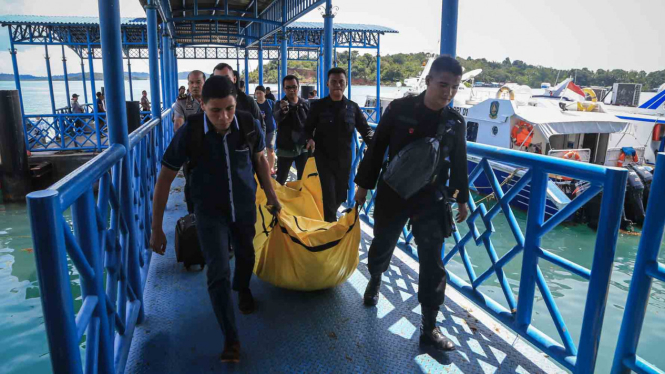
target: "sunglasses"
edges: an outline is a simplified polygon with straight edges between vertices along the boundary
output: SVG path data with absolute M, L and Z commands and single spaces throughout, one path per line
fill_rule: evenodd
M 297 90 L 298 86 L 297 85 L 293 85 L 291 86 L 285 86 L 284 89 L 287 90 Z

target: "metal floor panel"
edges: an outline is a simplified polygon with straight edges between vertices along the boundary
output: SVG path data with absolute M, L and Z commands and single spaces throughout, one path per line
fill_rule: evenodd
M 361 297 L 369 277 L 366 264 L 371 231 L 365 224 L 358 269 L 347 282 L 333 289 L 314 292 L 299 292 L 280 289 L 253 277 L 251 285 L 258 307 L 256 313 L 246 316 L 236 312 L 242 347 L 241 363 L 224 365 L 217 359 L 223 347 L 223 337 L 214 317 L 206 288 L 205 272 L 185 270 L 182 264 L 176 263 L 173 247 L 175 221 L 187 212 L 181 191 L 184 180 L 177 177 L 164 219 L 165 230 L 169 243 L 165 256 L 153 255 L 144 298 L 146 314 L 146 321 L 136 329 L 127 366 L 127 373 L 409 373 L 539 373 L 564 371 L 470 303 L 449 287 L 446 303 L 439 316 L 440 325 L 457 345 L 457 350 L 447 354 L 420 349 L 418 344 L 420 316 L 420 308 L 417 299 L 417 262 L 400 250 L 396 251 L 389 271 L 385 273 L 378 308 L 365 308 Z

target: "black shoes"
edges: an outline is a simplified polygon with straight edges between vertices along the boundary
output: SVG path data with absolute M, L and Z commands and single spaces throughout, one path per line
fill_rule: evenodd
M 224 349 L 220 357 L 221 362 L 228 363 L 238 363 L 240 360 L 240 344 L 237 340 L 233 342 L 226 342 Z
M 455 346 L 453 342 L 446 337 L 436 325 L 436 317 L 438 313 L 438 308 L 434 309 L 425 307 L 421 305 L 422 315 L 422 325 L 420 329 L 421 333 L 420 338 L 420 344 L 426 346 L 431 346 L 440 351 L 451 351 L 455 350 Z
M 254 312 L 256 308 L 255 302 L 252 294 L 250 289 L 248 288 L 243 290 L 238 291 L 239 303 L 239 309 L 242 314 L 250 314 Z
M 364 294 L 364 304 L 367 306 L 376 306 L 378 302 L 379 298 L 379 294 L 381 283 L 381 274 L 376 275 L 372 275 L 370 279 Z

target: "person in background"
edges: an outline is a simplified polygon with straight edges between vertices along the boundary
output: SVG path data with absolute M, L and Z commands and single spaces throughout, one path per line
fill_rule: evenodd
M 358 186 L 355 197 L 356 202 L 360 205 L 364 204 L 368 190 L 373 188 L 377 182 L 374 216 L 374 239 L 369 249 L 368 266 L 371 277 L 363 297 L 365 306 L 374 306 L 378 304 L 382 273 L 388 269 L 393 252 L 405 224 L 409 221 L 417 246 L 419 262 L 418 300 L 421 304 L 422 318 L 420 344 L 433 346 L 439 350 L 448 351 L 456 349 L 454 343 L 445 336 L 436 325 L 436 317 L 445 298 L 446 273 L 442 260 L 442 248 L 445 238 L 452 234 L 454 224 L 450 202 L 456 200 L 458 206 L 457 223 L 463 222 L 468 216 L 467 205 L 469 197 L 466 144 L 466 125 L 463 117 L 449 106 L 457 92 L 462 76 L 462 66 L 451 56 L 440 56 L 432 64 L 426 79 L 427 90 L 420 95 L 394 100 L 385 111 L 379 123 L 374 137 L 359 167 L 355 182 Z M 439 176 L 406 201 L 380 177 L 387 150 L 389 162 L 409 143 L 428 137 L 434 138 L 441 126 L 445 126 L 443 161 L 438 161 Z
M 266 98 L 272 100 L 276 102 L 277 101 L 275 97 L 272 93 L 270 87 L 266 87 Z
M 276 141 L 277 167 L 277 174 L 276 181 L 281 184 L 285 183 L 288 177 L 291 165 L 295 162 L 297 173 L 297 180 L 301 179 L 307 160 L 305 125 L 310 107 L 308 101 L 298 96 L 299 90 L 299 81 L 297 77 L 293 75 L 288 75 L 283 78 L 282 84 L 284 88 L 285 96 L 272 111 L 277 122 L 277 137 Z
M 98 113 L 104 113 L 106 112 L 106 108 L 105 103 L 104 96 L 101 92 L 97 92 L 96 95 L 97 98 L 96 103 L 98 111 Z
M 147 96 L 147 91 L 143 90 L 142 92 L 142 96 L 140 102 L 141 108 L 142 106 L 142 111 L 150 111 L 151 109 L 151 104 Z
M 198 70 L 193 70 L 188 75 L 188 85 L 190 92 L 189 96 L 186 94 L 183 96 L 179 94 L 178 99 L 173 105 L 174 113 L 174 131 L 177 131 L 185 122 L 188 116 L 201 112 L 202 90 L 206 77 L 202 71 Z M 184 93 L 186 88 L 184 86 L 180 88 L 179 92 Z
M 241 92 L 246 93 L 245 90 L 245 82 L 244 80 L 240 80 L 239 83 L 238 87 Z
M 317 90 L 313 90 L 309 92 L 309 99 L 313 100 L 317 100 L 320 99 L 318 95 L 318 94 Z
M 85 113 L 85 110 L 83 106 L 78 102 L 78 97 L 80 96 L 75 93 L 73 95 L 72 93 L 71 104 L 71 112 L 74 114 L 81 114 Z M 80 128 L 84 127 L 84 121 L 80 118 L 76 118 L 74 122 L 74 124 L 76 128 Z
M 275 120 L 273 114 L 273 109 L 275 105 L 274 101 L 266 98 L 265 89 L 261 84 L 255 88 L 255 96 L 266 126 L 266 139 L 267 159 L 271 171 L 271 175 L 275 174 L 274 168 L 275 162 L 274 142 L 275 138 Z
M 181 99 L 186 99 L 188 94 L 189 94 L 192 92 L 190 90 L 186 90 L 185 86 L 181 86 L 179 89 L 178 97 L 179 101 Z M 191 92 L 187 92 L 188 91 L 189 91 Z
M 249 112 L 255 119 L 259 120 L 265 133 L 266 126 L 260 111 L 259 107 L 254 99 L 243 92 L 239 90 L 239 88 L 237 84 L 239 80 L 237 75 L 231 66 L 225 63 L 219 63 L 213 70 L 213 75 L 218 75 L 227 76 L 236 85 L 237 97 L 237 109 Z
M 351 147 L 355 147 L 356 130 L 359 132 L 366 144 L 370 144 L 373 133 L 358 105 L 344 96 L 344 92 L 347 86 L 346 73 L 344 69 L 337 67 L 329 70 L 327 84 L 330 93 L 327 97 L 317 100 L 311 105 L 311 109 L 306 122 L 307 149 L 314 151 L 314 155 L 321 184 L 323 201 L 324 219 L 328 222 L 335 222 L 337 218 L 337 211 L 340 205 L 346 200 L 351 169 L 352 157 Z
M 220 357 L 222 362 L 240 362 L 240 344 L 231 290 L 238 292 L 238 307 L 241 313 L 249 314 L 255 311 L 256 305 L 249 287 L 255 261 L 253 242 L 255 234 L 256 210 L 256 174 L 267 196 L 267 202 L 277 213 L 281 207 L 271 183 L 268 166 L 263 155 L 265 144 L 260 124 L 246 112 L 236 111 L 236 87 L 227 76 L 212 76 L 204 85 L 202 95 L 202 113 L 195 114 L 187 118 L 187 122 L 178 130 L 164 154 L 153 197 L 153 216 L 150 246 L 155 253 L 164 255 L 167 241 L 163 228 L 163 215 L 169 197 L 170 187 L 181 166 L 188 160 L 192 165 L 192 194 L 195 208 L 197 233 L 207 267 L 207 286 L 214 312 L 225 339 L 224 347 Z M 232 280 L 229 259 L 229 236 L 233 241 L 236 253 L 235 269 Z

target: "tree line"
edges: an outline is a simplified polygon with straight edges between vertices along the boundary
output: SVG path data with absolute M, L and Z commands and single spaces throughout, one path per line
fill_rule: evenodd
M 656 90 L 661 84 L 665 83 L 665 70 L 651 72 L 617 69 L 609 70 L 599 69 L 594 71 L 587 68 L 575 69 L 558 69 L 536 65 L 531 65 L 519 60 L 512 61 L 508 57 L 501 62 L 489 61 L 485 58 L 475 59 L 470 57 L 464 58 L 457 57 L 459 61 L 466 71 L 482 69 L 482 73 L 475 78 L 476 82 L 497 83 L 506 83 L 511 82 L 538 88 L 544 82 L 549 82 L 553 85 L 569 77 L 575 78 L 576 85 L 585 86 L 610 86 L 614 83 L 639 83 L 643 85 L 643 91 Z M 403 53 L 381 56 L 381 85 L 393 85 L 406 79 L 417 77 L 420 73 L 424 64 L 432 54 L 423 52 L 407 54 Z M 362 55 L 357 51 L 351 51 L 352 71 L 351 75 L 353 84 L 374 84 L 376 80 L 377 68 L 375 55 L 367 53 Z M 297 76 L 305 83 L 315 83 L 317 63 L 310 61 L 288 61 L 289 73 Z M 278 60 L 272 60 L 264 66 L 264 82 L 277 83 Z M 349 55 L 348 50 L 337 54 L 337 66 L 347 69 Z M 251 83 L 258 83 L 258 68 L 249 73 Z M 309 75 L 304 73 L 310 71 Z

